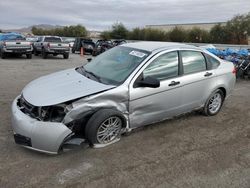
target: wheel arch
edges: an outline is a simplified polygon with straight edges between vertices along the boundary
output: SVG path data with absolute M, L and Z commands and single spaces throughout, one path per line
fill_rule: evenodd
M 218 89 L 222 91 L 224 96 L 225 99 L 227 95 L 227 92 L 225 88 L 226 87 L 219 87 Z

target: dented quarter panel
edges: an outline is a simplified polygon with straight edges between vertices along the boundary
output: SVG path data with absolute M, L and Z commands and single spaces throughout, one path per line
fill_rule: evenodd
M 109 108 L 114 109 L 122 113 L 127 120 L 129 113 L 128 109 L 129 103 L 128 98 L 129 94 L 127 85 L 122 85 L 112 89 L 108 90 L 101 93 L 95 94 L 78 100 L 73 103 L 73 107 L 70 112 L 68 112 L 64 119 L 64 123 L 66 124 L 78 118 L 81 114 L 85 114 L 90 111 L 94 112 L 100 109 L 105 109 Z

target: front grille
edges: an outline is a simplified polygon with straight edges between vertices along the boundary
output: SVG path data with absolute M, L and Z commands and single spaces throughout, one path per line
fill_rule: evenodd
M 28 146 L 32 147 L 31 140 L 31 139 L 22 135 L 18 134 L 14 134 L 14 137 L 15 143 L 26 146 Z
M 22 95 L 18 100 L 17 104 L 20 108 L 21 111 L 26 114 L 33 118 L 34 118 L 38 119 L 39 115 L 39 107 L 37 107 L 27 102 L 23 97 Z

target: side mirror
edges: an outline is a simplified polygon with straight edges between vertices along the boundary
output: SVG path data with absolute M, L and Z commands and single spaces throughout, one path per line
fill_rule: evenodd
M 87 61 L 90 62 L 91 62 L 92 58 L 88 58 Z
M 139 87 L 143 87 L 156 88 L 160 87 L 160 81 L 157 79 L 149 76 L 143 79 L 144 80 L 137 81 L 136 86 Z

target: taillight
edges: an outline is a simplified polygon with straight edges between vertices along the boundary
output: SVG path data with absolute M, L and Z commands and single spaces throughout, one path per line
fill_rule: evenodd
M 50 43 L 49 44 L 48 42 L 47 47 L 50 48 Z
M 235 67 L 234 66 L 232 73 L 236 75 L 236 73 L 237 71 Z

